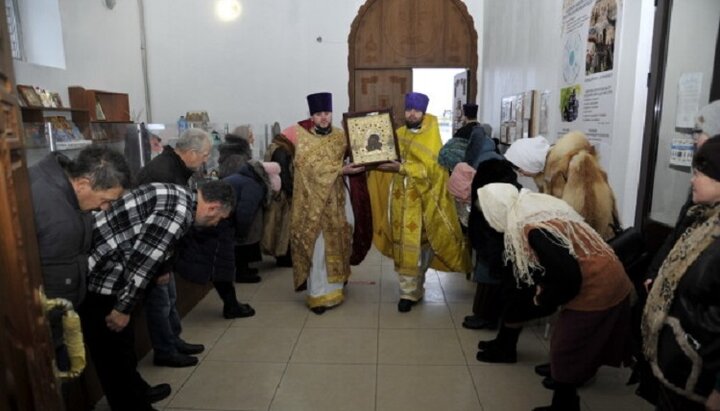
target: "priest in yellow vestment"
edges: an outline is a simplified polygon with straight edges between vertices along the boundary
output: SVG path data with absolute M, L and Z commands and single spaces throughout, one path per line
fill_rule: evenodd
M 297 124 L 297 142 L 294 163 L 294 183 L 290 225 L 294 286 L 297 291 L 307 289 L 307 304 L 314 313 L 321 314 L 327 309 L 338 305 L 344 300 L 344 286 L 350 274 L 350 263 L 353 216 L 343 175 L 364 172 L 364 168 L 344 163 L 347 149 L 346 137 L 341 129 L 332 126 L 332 97 L 330 93 L 317 93 L 307 97 L 312 123 L 308 129 Z
M 395 269 L 399 276 L 400 290 L 399 312 L 406 312 L 423 297 L 425 273 L 429 267 L 441 270 L 467 273 L 470 269 L 470 259 L 467 241 L 462 233 L 453 200 L 447 189 L 448 172 L 438 164 L 437 157 L 442 145 L 437 118 L 426 113 L 429 97 L 420 93 L 407 93 L 405 100 L 405 115 L 406 125 L 396 131 L 401 161 L 383 164 L 368 175 L 368 189 L 371 199 L 373 219 L 373 242 L 380 251 L 394 260 Z

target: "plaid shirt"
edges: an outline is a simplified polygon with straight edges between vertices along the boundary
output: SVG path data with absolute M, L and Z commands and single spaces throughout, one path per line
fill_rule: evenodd
M 93 246 L 89 260 L 88 291 L 105 295 L 115 295 L 117 299 L 115 309 L 123 313 L 129 314 L 142 293 L 165 260 L 170 257 L 175 244 L 192 226 L 196 204 L 195 194 L 187 188 L 178 185 L 154 183 L 141 186 L 129 192 L 113 203 L 110 209 L 96 214 L 93 235 Z

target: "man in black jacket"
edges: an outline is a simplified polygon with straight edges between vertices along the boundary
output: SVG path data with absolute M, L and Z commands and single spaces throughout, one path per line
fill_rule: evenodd
M 177 295 L 175 281 L 172 271 L 172 260 L 168 260 L 163 266 L 153 285 L 148 290 L 145 302 L 145 309 L 149 334 L 154 351 L 154 364 L 159 366 L 180 367 L 195 366 L 199 360 L 191 355 L 201 353 L 204 349 L 203 344 L 190 344 L 179 338 L 182 330 L 180 317 L 176 308 Z M 162 153 L 149 162 L 139 173 L 137 179 L 138 185 L 153 183 L 169 183 L 188 187 L 188 180 L 203 164 L 210 156 L 212 146 L 209 134 L 199 129 L 189 129 L 180 136 L 175 147 L 165 146 Z
M 77 307 L 86 294 L 86 277 L 88 269 L 88 255 L 91 245 L 92 217 L 88 211 L 108 208 L 111 202 L 120 197 L 125 189 L 130 187 L 130 172 L 124 157 L 118 152 L 107 148 L 93 146 L 83 149 L 74 161 L 60 153 L 52 152 L 29 170 L 36 233 L 45 293 L 50 298 L 65 298 Z M 70 368 L 67 352 L 62 340 L 61 312 L 53 311 L 49 314 L 56 354 L 57 366 L 64 371 Z

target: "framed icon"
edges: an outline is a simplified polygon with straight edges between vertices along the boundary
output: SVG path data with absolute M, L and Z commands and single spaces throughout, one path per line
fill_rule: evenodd
M 351 161 L 357 165 L 369 165 L 392 161 L 401 161 L 393 121 L 391 109 L 368 112 L 348 113 L 343 114 L 343 122 L 348 142 Z
M 20 96 L 25 103 L 29 107 L 43 107 L 43 103 L 40 97 L 32 86 L 24 85 L 16 85 Z

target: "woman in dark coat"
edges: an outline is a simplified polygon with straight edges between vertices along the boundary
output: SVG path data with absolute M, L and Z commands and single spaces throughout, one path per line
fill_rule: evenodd
M 694 205 L 689 208 L 679 224 L 681 231 L 653 281 L 643 313 L 642 328 L 645 355 L 651 365 L 653 373 L 660 382 L 658 410 L 720 410 L 720 284 L 720 187 L 720 137 L 716 136 L 707 141 L 698 149 L 693 160 L 692 199 Z
M 630 307 L 629 298 L 632 286 L 621 263 L 607 244 L 566 202 L 548 195 L 533 193 L 525 189 L 520 190 L 509 184 L 493 183 L 478 189 L 478 202 L 484 217 L 492 228 L 502 233 L 505 247 L 504 258 L 512 264 L 516 284 L 536 289 L 532 302 L 539 307 L 562 307 L 552 335 L 550 351 L 551 361 L 551 375 L 556 384 L 551 406 L 539 407 L 534 410 L 580 411 L 580 405 L 576 387 L 594 374 L 601 365 L 618 366 L 629 359 Z

